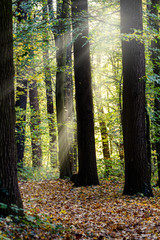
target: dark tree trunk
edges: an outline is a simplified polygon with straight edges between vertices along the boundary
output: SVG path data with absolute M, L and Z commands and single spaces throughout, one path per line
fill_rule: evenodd
M 42 164 L 42 156 L 41 141 L 40 122 L 39 104 L 38 99 L 38 95 L 37 84 L 36 79 L 32 79 L 32 80 L 29 85 L 29 95 L 31 112 L 30 119 L 31 138 L 32 154 L 32 166 L 35 167 L 40 167 Z
M 159 186 L 160 188 L 160 132 L 159 134 L 160 128 L 159 130 L 160 122 L 160 92 L 159 94 L 160 89 L 160 85 L 159 81 L 155 81 L 154 85 L 155 89 L 155 100 L 154 107 L 155 117 L 154 121 L 155 127 L 155 144 L 157 156 L 158 176 L 157 186 Z M 159 63 L 160 47 L 160 40 L 157 36 L 151 43 L 151 49 L 152 53 L 151 57 L 153 65 L 153 72 L 157 79 L 160 75 L 160 67 Z M 158 9 L 157 7 L 160 6 L 160 0 L 151 0 L 150 11 L 151 16 L 153 16 L 150 19 L 150 27 L 156 31 L 157 31 L 157 35 L 159 34 L 159 30 Z
M 128 41 L 122 40 L 122 50 L 123 72 L 123 131 L 124 143 L 125 165 L 125 179 L 124 194 L 129 195 L 140 193 L 144 194 L 146 196 L 152 196 L 152 193 L 150 181 L 149 165 L 147 153 L 146 137 L 145 128 L 145 78 L 144 80 L 145 72 L 145 63 L 144 48 L 143 44 L 133 39 Z M 133 29 L 139 30 L 143 30 L 142 23 L 142 0 L 136 0 L 134 1 L 130 0 L 120 0 L 121 10 L 121 31 L 128 34 L 133 32 Z
M 74 45 L 74 65 L 75 77 L 76 99 L 77 125 L 78 151 L 79 175 L 79 181 L 78 185 L 80 186 L 95 185 L 99 184 L 97 173 L 96 158 L 95 148 L 94 127 L 93 104 L 91 77 L 90 52 L 89 42 L 87 40 L 89 36 L 88 31 L 88 9 L 87 0 L 73 0 L 72 3 L 72 8 L 73 30 L 73 36 L 75 40 Z
M 49 41 L 48 30 L 46 29 L 44 29 L 43 40 L 44 44 L 43 53 L 44 71 L 45 77 L 46 90 L 47 106 L 47 111 L 49 123 L 49 127 L 50 143 L 50 161 L 51 167 L 53 167 L 57 166 L 57 146 L 56 137 L 55 118 L 55 114 L 53 100 L 53 95 L 52 82 L 51 71 L 49 65 L 50 65 L 49 60 Z M 43 20 L 46 20 L 46 23 L 48 20 L 47 4 L 44 0 L 43 3 Z
M 16 147 L 15 136 L 15 126 L 14 93 L 14 78 L 13 55 L 13 49 L 12 26 L 12 0 L 1 0 L 0 3 L 0 215 L 5 216 L 10 214 L 17 215 L 23 215 L 23 207 L 21 198 L 20 193 L 18 188 L 17 171 Z M 12 205 L 17 205 L 17 207 L 22 209 L 17 211 L 12 208 Z M 7 204 L 5 209 L 2 204 Z
M 16 94 L 16 139 L 17 147 L 18 163 L 19 165 L 18 166 L 23 168 L 24 147 L 25 141 L 26 114 L 27 96 L 27 80 L 25 74 L 23 73 L 24 71 L 25 65 L 24 67 L 25 56 L 22 55 L 25 53 L 19 53 L 18 52 L 16 61 L 17 65 L 17 77 L 16 81 L 17 85 Z M 20 25 L 22 21 L 28 20 L 27 19 L 27 14 L 24 9 L 21 5 L 24 2 L 26 2 L 26 0 L 19 0 L 17 3 L 17 9 L 18 15 L 17 19 L 18 21 L 18 25 Z M 20 57 L 21 59 L 21 60 L 19 59 Z

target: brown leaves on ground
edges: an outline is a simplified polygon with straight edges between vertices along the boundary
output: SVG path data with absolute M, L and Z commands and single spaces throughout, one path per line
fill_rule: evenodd
M 59 180 L 35 182 L 20 182 L 19 184 L 24 204 L 24 207 L 34 224 L 28 225 L 24 223 L 21 227 L 23 227 L 24 231 L 17 231 L 14 224 L 15 229 L 11 229 L 12 224 L 8 233 L 12 234 L 12 239 L 86 239 L 160 239 L 160 193 L 158 189 L 154 191 L 155 197 L 150 199 L 141 197 L 127 197 L 122 195 L 123 183 L 115 183 L 108 181 L 102 181 L 100 186 L 82 187 L 74 188 L 72 183 L 66 180 Z M 5 232 L 7 237 L 7 225 L 6 222 L 0 225 L 0 229 L 2 233 Z

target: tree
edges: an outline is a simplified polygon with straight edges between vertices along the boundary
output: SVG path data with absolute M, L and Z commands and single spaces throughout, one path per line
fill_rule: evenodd
M 106 122 L 104 120 L 104 114 L 105 116 L 104 112 L 103 107 L 101 104 L 97 103 L 98 107 L 98 115 L 100 128 L 102 143 L 102 147 L 104 160 L 105 166 L 105 177 L 109 177 L 111 169 L 112 169 L 110 154 L 109 144 L 108 135 L 108 131 L 106 126 Z
M 28 58 L 30 58 L 31 65 L 28 67 L 28 71 L 30 71 L 31 77 L 30 75 L 30 79 L 28 79 L 29 94 L 30 110 L 31 110 L 30 117 L 30 125 L 31 137 L 32 157 L 32 166 L 34 167 L 38 167 L 42 166 L 42 157 L 41 138 L 40 124 L 41 122 L 39 106 L 38 92 L 36 74 L 35 54 L 35 46 L 33 45 L 34 37 L 34 32 L 29 32 L 28 39 Z M 28 19 L 30 24 L 34 24 L 34 19 L 33 15 L 32 8 L 28 9 Z
M 14 78 L 13 55 L 13 47 L 12 24 L 12 0 L 1 0 L 0 3 L 0 134 L 0 196 L 0 215 L 6 216 L 10 214 L 17 215 L 23 215 L 22 206 L 22 202 L 18 186 L 17 173 L 16 145 L 15 140 L 15 121 L 14 98 Z M 17 212 L 14 207 L 16 205 L 19 209 Z
M 65 115 L 64 94 L 64 85 L 65 77 L 66 57 L 66 51 L 63 32 L 65 31 L 62 18 L 63 19 L 64 10 L 63 8 L 64 4 L 63 0 L 62 2 L 58 0 L 57 3 L 57 18 L 59 22 L 57 28 L 57 35 L 55 35 L 55 44 L 57 49 L 56 52 L 57 71 L 56 74 L 56 104 L 57 116 L 58 132 L 59 152 L 60 172 L 60 178 L 69 177 L 73 174 L 72 173 L 71 163 L 68 157 L 69 151 L 68 147 L 67 130 L 65 120 Z
M 16 94 L 16 138 L 17 148 L 18 162 L 20 165 L 20 167 L 23 167 L 24 148 L 25 138 L 25 129 L 26 115 L 27 95 L 27 79 L 24 73 L 25 65 L 25 55 L 23 51 L 22 52 L 18 52 L 16 57 L 17 73 L 17 77 L 16 81 L 17 85 Z M 22 28 L 21 24 L 25 24 L 23 22 L 27 20 L 27 15 L 26 11 L 22 6 L 23 3 L 28 1 L 26 0 L 21 0 L 17 1 L 17 18 L 18 24 L 17 29 Z
M 71 1 L 70 0 L 66 1 L 63 2 L 63 19 L 65 28 L 64 39 L 64 47 L 66 52 L 65 57 L 66 61 L 65 63 L 66 67 L 65 68 L 64 89 L 64 97 L 65 117 L 65 122 L 67 129 L 67 138 L 68 146 L 67 148 L 69 152 L 68 153 L 68 159 L 71 163 L 73 173 L 77 171 L 77 153 L 76 134 L 76 130 L 74 126 L 74 121 L 75 115 L 73 101 L 73 86 L 72 65 L 72 45 L 71 26 L 72 22 L 71 21 L 71 10 L 70 5 Z
M 60 178 L 70 177 L 72 174 L 72 165 L 71 161 L 69 157 L 69 151 L 70 151 L 68 142 L 67 133 L 67 129 L 65 120 L 65 92 L 64 88 L 65 84 L 65 79 L 66 61 L 67 49 L 65 45 L 64 36 L 65 30 L 64 19 L 66 11 L 65 8 L 66 3 L 65 1 L 61 1 L 57 0 L 57 19 L 58 25 L 57 23 L 56 28 L 53 24 L 52 31 L 55 39 L 56 53 L 56 62 L 57 66 L 56 77 L 56 111 L 57 115 L 58 135 L 58 144 L 59 150 L 58 154 L 60 165 Z M 52 25 L 55 18 L 53 12 L 53 4 L 52 0 L 48 0 L 48 4 L 50 15 L 50 20 L 52 21 Z
M 57 164 L 57 150 L 56 135 L 56 131 L 54 126 L 55 124 L 55 114 L 53 101 L 53 97 L 52 80 L 50 67 L 49 56 L 49 37 L 48 30 L 46 27 L 46 23 L 48 23 L 48 18 L 47 3 L 46 1 L 42 1 L 43 7 L 43 20 L 45 21 L 45 25 L 43 33 L 43 41 L 44 45 L 43 50 L 43 56 L 44 70 L 46 89 L 47 109 L 48 118 L 49 122 L 49 126 L 50 144 L 50 159 L 51 167 L 55 167 Z
M 105 118 L 106 118 L 104 111 L 103 105 L 101 86 L 99 86 L 95 78 L 94 88 L 95 96 L 96 96 L 95 99 L 97 110 L 98 120 L 99 124 L 99 128 L 101 136 L 102 145 L 102 149 L 104 161 L 105 170 L 104 171 L 104 175 L 105 177 L 109 177 L 111 171 L 110 171 L 112 167 L 111 165 L 111 161 L 110 152 L 108 130 L 106 124 Z M 99 66 L 101 66 L 101 59 L 99 55 L 98 56 L 96 60 L 96 65 L 95 67 L 98 73 L 100 73 L 99 80 L 101 80 L 101 75 Z
M 125 165 L 125 179 L 124 194 L 131 195 L 139 193 L 143 194 L 146 196 L 153 196 L 151 187 L 150 182 L 150 175 L 149 170 L 150 168 L 147 154 L 147 150 L 145 128 L 145 65 L 144 46 L 139 40 L 133 39 L 122 39 L 122 53 L 123 75 L 123 133 L 124 143 Z M 121 14 L 121 32 L 124 34 L 132 34 L 134 30 L 139 31 L 143 31 L 142 20 L 142 0 L 136 0 L 134 1 L 130 0 L 120 0 Z
M 29 84 L 29 91 L 30 107 L 31 111 L 30 120 L 31 137 L 32 155 L 32 166 L 35 167 L 40 167 L 42 164 L 42 156 L 41 141 L 40 122 L 41 122 L 40 117 L 39 107 L 38 94 L 37 84 L 36 79 L 35 80 L 33 75 L 33 78 Z M 34 73 L 34 70 L 33 71 Z
M 76 185 L 82 186 L 91 185 L 95 185 L 99 184 L 97 173 L 96 159 L 95 148 L 94 127 L 93 104 L 92 90 L 91 81 L 91 76 L 90 53 L 90 48 L 88 38 L 89 38 L 88 27 L 88 7 L 87 0 L 73 0 L 72 3 L 72 12 L 74 48 L 74 67 L 75 77 L 76 99 L 77 127 L 78 151 L 78 155 L 79 171 L 78 176 L 79 180 Z

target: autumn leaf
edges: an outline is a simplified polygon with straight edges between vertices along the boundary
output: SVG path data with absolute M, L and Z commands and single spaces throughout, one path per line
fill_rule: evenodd
M 0 227 L 1 235 L 7 238 L 12 239 L 75 239 L 148 239 L 160 239 L 160 190 L 155 187 L 154 192 L 155 197 L 150 199 L 138 196 L 134 197 L 122 196 L 123 182 L 114 182 L 103 180 L 99 186 L 84 187 L 74 188 L 72 183 L 70 181 L 57 179 L 58 180 L 46 180 L 39 182 L 19 182 L 19 184 L 26 214 L 26 219 L 17 223 L 12 222 L 9 217 L 0 222 Z

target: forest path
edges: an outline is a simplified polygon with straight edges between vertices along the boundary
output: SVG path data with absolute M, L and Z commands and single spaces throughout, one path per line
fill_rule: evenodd
M 73 184 L 67 180 L 46 180 L 39 182 L 20 182 L 19 184 L 25 209 L 28 215 L 27 219 L 31 221 L 31 224 L 24 223 L 23 230 L 25 231 L 15 230 L 11 226 L 9 231 L 15 236 L 15 232 L 17 231 L 17 238 L 11 238 L 15 239 L 88 239 L 160 239 L 160 191 L 156 188 L 154 192 L 155 197 L 149 199 L 141 196 L 131 197 L 122 196 L 123 182 L 114 182 L 103 180 L 99 186 L 73 188 Z

